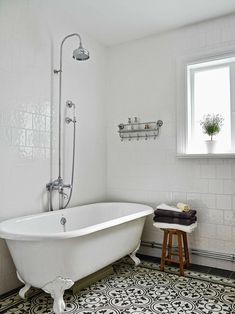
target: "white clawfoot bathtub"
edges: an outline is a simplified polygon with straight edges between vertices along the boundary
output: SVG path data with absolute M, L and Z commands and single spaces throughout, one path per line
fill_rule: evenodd
M 24 297 L 26 291 L 32 286 L 42 289 L 51 294 L 54 300 L 53 310 L 57 314 L 63 313 L 65 306 L 63 298 L 64 290 L 68 289 L 78 280 L 110 264 L 128 254 L 129 254 L 137 265 L 139 261 L 135 254 L 139 247 L 142 232 L 146 216 L 153 213 L 153 209 L 145 205 L 130 203 L 98 203 L 96 204 L 87 205 L 12 219 L 0 223 L 0 237 L 6 239 L 7 244 L 16 267 L 18 277 L 26 286 L 20 290 L 21 297 Z

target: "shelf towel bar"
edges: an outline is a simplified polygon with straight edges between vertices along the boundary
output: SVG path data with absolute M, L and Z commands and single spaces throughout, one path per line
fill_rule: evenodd
M 127 138 L 130 142 L 133 139 L 137 139 L 138 142 L 143 137 L 146 141 L 148 138 L 152 138 L 155 140 L 159 135 L 160 129 L 163 124 L 162 120 L 147 122 L 136 122 L 137 119 L 135 117 L 135 122 L 131 124 L 131 119 L 129 118 L 128 120 L 129 122 L 125 124 L 122 123 L 118 125 L 118 131 L 121 141 L 123 141 Z

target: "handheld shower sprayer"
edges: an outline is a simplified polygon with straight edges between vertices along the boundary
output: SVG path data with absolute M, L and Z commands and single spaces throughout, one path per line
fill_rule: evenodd
M 71 184 L 64 184 L 61 173 L 62 173 L 62 117 L 61 110 L 62 88 L 62 78 L 63 66 L 62 59 L 63 45 L 66 40 L 71 37 L 77 37 L 79 40 L 79 47 L 73 51 L 73 55 L 72 55 L 74 59 L 80 61 L 84 61 L 89 59 L 89 51 L 84 48 L 82 44 L 81 36 L 77 33 L 73 33 L 66 36 L 62 41 L 60 47 L 60 66 L 59 70 L 54 70 L 54 74 L 59 74 L 59 133 L 58 164 L 59 164 L 58 171 L 58 178 L 50 182 L 46 186 L 47 190 L 49 193 L 49 210 L 53 210 L 52 201 L 52 194 L 55 189 L 59 192 L 59 210 L 67 207 L 71 199 L 73 187 L 74 170 L 75 152 L 75 146 L 76 124 L 75 105 L 71 100 L 66 101 L 66 106 L 69 108 L 73 108 L 73 119 L 66 117 L 64 121 L 68 124 L 73 121 L 73 148 L 72 165 Z M 65 187 L 66 188 L 70 189 L 68 200 L 64 206 L 63 202 L 65 193 L 64 192 Z

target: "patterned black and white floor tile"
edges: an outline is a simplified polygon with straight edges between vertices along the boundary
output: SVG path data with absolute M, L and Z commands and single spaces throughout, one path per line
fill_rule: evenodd
M 205 280 L 212 282 L 222 283 L 223 284 L 233 286 L 235 287 L 235 279 L 231 278 L 227 278 L 210 274 L 205 273 L 196 271 L 189 270 L 185 270 L 184 273 L 186 277 L 188 277 Z M 160 266 L 159 264 L 146 261 L 142 261 L 140 266 L 143 267 L 159 270 L 160 270 Z M 179 272 L 178 268 L 167 265 L 166 267 L 165 265 L 165 271 L 169 273 L 178 274 Z M 124 261 L 124 262 L 129 264 L 131 263 L 129 259 L 127 258 L 126 258 L 122 260 Z
M 115 273 L 91 286 L 74 295 L 68 290 L 65 295 L 66 309 L 65 313 L 74 314 L 141 314 L 139 313 L 150 314 L 152 313 L 161 314 L 235 314 L 235 285 L 231 282 L 227 284 L 219 280 L 207 278 L 204 280 L 192 276 L 188 277 L 180 277 L 173 273 L 163 273 L 158 270 L 156 265 L 146 262 L 142 263 L 141 267 L 135 267 L 125 260 L 114 265 Z M 0 313 L 9 314 L 53 314 L 52 305 L 53 301 L 49 295 L 43 292 L 34 290 L 26 301 L 20 300 L 16 294 L 1 301 Z

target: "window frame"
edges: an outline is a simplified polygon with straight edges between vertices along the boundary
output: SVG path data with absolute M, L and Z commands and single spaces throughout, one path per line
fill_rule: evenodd
M 189 80 L 188 75 L 188 66 L 192 67 L 200 63 L 212 63 L 211 67 L 216 67 L 224 66 L 224 64 L 218 65 L 213 65 L 213 63 L 221 59 L 234 58 L 235 63 L 235 44 L 230 49 L 226 51 L 223 49 L 214 49 L 213 52 L 209 52 L 202 54 L 196 54 L 188 56 L 184 56 L 176 61 L 176 77 L 177 81 L 176 88 L 177 110 L 177 157 L 188 158 L 231 158 L 235 158 L 235 124 L 232 129 L 233 124 L 231 120 L 231 132 L 234 136 L 232 139 L 232 147 L 234 152 L 228 153 L 216 153 L 212 154 L 200 153 L 188 153 L 187 151 L 189 139 L 188 132 L 191 127 L 191 122 L 188 117 L 191 116 L 191 107 L 188 106 L 189 101 L 189 97 L 192 98 L 192 86 L 190 86 L 190 93 L 188 93 Z M 233 102 L 231 96 L 231 110 L 234 109 L 234 116 L 233 121 L 235 121 L 235 70 L 234 72 L 234 76 L 230 82 L 231 94 L 233 97 Z M 232 117 L 232 111 L 231 113 L 231 119 Z

